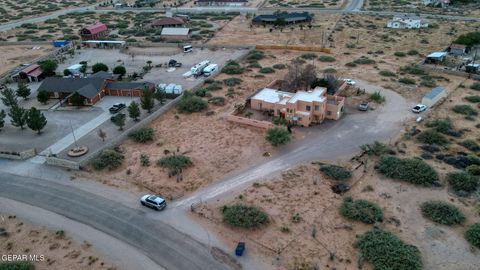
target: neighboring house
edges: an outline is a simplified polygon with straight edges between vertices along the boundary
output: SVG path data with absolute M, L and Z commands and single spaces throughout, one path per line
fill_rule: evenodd
M 429 25 L 429 21 L 421 18 L 420 17 L 406 16 L 394 16 L 392 20 L 387 23 L 387 27 L 389 28 L 400 29 L 408 29 L 427 28 Z
M 234 7 L 239 7 L 246 6 L 248 2 L 248 0 L 197 0 L 196 3 L 199 6 L 215 6 Z
M 465 54 L 467 49 L 468 48 L 464 45 L 460 44 L 453 44 L 449 46 L 450 51 L 450 55 L 451 54 L 458 56 L 461 56 Z
M 155 20 L 151 23 L 151 27 L 153 28 L 174 27 L 183 27 L 185 24 L 185 22 L 183 18 L 177 17 L 166 17 L 161 19 Z
M 430 54 L 426 57 L 425 63 L 430 64 L 438 64 L 443 62 L 448 53 L 446 52 L 434 52 Z
M 422 98 L 422 104 L 427 105 L 425 106 L 431 107 L 447 96 L 447 94 L 445 88 L 439 86 L 434 88 L 429 92 Z
M 451 2 L 451 0 L 423 0 L 423 4 L 426 5 L 437 6 L 441 5 L 443 7 L 447 7 Z
M 106 25 L 100 22 L 98 22 L 95 24 L 87 27 L 80 30 L 80 34 L 81 38 L 83 41 L 92 40 L 98 40 L 108 36 L 108 29 Z
M 185 40 L 190 38 L 190 29 L 188 28 L 164 27 L 161 32 L 161 38 L 163 38 L 166 40 L 171 40 L 178 41 Z
M 276 116 L 286 119 L 295 125 L 308 126 L 312 124 L 317 124 L 322 122 L 326 119 L 338 120 L 344 112 L 344 102 L 345 98 L 340 96 L 331 96 L 326 94 L 326 88 L 318 87 L 310 91 L 299 91 L 295 93 L 280 91 L 275 89 L 265 88 L 254 94 L 247 102 L 252 109 L 260 111 L 271 111 Z
M 280 13 L 269 15 L 260 15 L 253 18 L 252 23 L 255 24 L 274 24 L 277 20 L 282 19 L 284 20 L 286 24 L 308 23 L 309 23 L 313 20 L 313 16 L 306 12 L 301 13 L 295 12 L 291 13 Z
M 148 82 L 116 82 L 105 78 L 112 76 L 105 73 L 100 74 L 95 74 L 87 78 L 71 78 L 49 77 L 45 79 L 39 87 L 37 91 L 45 91 L 49 94 L 49 98 L 66 99 L 68 104 L 71 104 L 70 98 L 74 93 L 78 93 L 85 98 L 83 105 L 93 105 L 102 99 L 105 95 L 116 96 L 131 96 L 138 97 L 142 95 L 144 89 L 154 90 L 155 85 Z
M 37 82 L 41 81 L 44 77 L 43 72 L 38 64 L 33 64 L 23 69 L 11 76 L 11 79 L 16 82 L 20 81 L 31 82 Z

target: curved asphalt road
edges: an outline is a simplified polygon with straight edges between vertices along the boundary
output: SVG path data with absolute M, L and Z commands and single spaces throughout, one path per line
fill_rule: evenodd
M 42 208 L 90 226 L 108 234 L 137 248 L 155 262 L 169 270 L 184 270 L 188 269 L 203 270 L 222 270 L 229 269 L 229 267 L 215 260 L 210 253 L 209 247 L 202 244 L 161 221 L 149 219 L 145 212 L 124 206 L 118 203 L 71 186 L 64 185 L 49 181 L 14 175 L 7 173 L 0 173 L 0 196 Z

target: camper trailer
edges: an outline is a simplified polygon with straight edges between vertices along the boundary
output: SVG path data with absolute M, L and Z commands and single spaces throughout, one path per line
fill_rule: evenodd
M 192 45 L 187 45 L 183 46 L 183 52 L 185 53 L 189 53 L 193 51 L 193 49 Z
M 206 77 L 210 76 L 216 72 L 217 72 L 218 68 L 218 65 L 216 64 L 212 64 L 208 65 L 208 66 L 204 68 L 203 73 L 205 77 Z
M 191 71 L 192 75 L 197 76 L 201 75 L 203 72 L 203 70 L 211 63 L 207 60 L 206 60 L 194 65 L 191 69 Z

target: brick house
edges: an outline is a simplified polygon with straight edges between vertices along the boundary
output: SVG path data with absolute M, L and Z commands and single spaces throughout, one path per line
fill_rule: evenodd
M 81 38 L 82 41 L 93 40 L 98 40 L 108 36 L 108 29 L 106 25 L 100 22 L 98 22 L 95 24 L 87 27 L 80 30 L 80 34 Z
M 153 28 L 174 27 L 182 27 L 185 25 L 185 21 L 183 18 L 177 17 L 166 17 L 161 19 L 155 20 L 151 23 L 151 27 Z
M 326 94 L 326 88 L 318 87 L 310 91 L 298 91 L 295 93 L 281 91 L 274 89 L 266 88 L 262 89 L 257 92 L 247 100 L 247 104 L 252 109 L 260 111 L 268 111 L 273 112 L 274 116 L 280 117 L 286 119 L 295 125 L 305 126 L 322 123 L 326 119 L 338 120 L 342 115 L 344 111 L 344 104 L 345 98 L 340 96 L 332 96 Z

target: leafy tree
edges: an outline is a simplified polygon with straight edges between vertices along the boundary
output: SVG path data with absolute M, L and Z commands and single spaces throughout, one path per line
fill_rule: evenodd
M 274 25 L 277 26 L 278 26 L 282 27 L 286 25 L 286 21 L 285 18 L 281 17 L 277 18 L 274 22 Z
M 285 144 L 290 141 L 290 134 L 286 129 L 278 127 L 273 127 L 275 128 L 270 128 L 267 130 L 266 139 L 269 142 L 274 146 Z
M 186 113 L 199 112 L 204 110 L 208 108 L 208 103 L 199 97 L 190 92 L 184 92 L 182 97 L 177 106 L 178 110 L 182 113 Z
M 85 97 L 84 97 L 77 92 L 75 92 L 70 98 L 70 103 L 71 101 L 72 105 L 79 107 L 83 105 L 84 105 Z
M 221 208 L 222 213 L 224 222 L 232 226 L 250 229 L 257 227 L 264 224 L 267 224 L 269 220 L 267 214 L 256 207 L 239 204 L 234 204 L 236 205 L 228 206 L 226 205 Z
M 88 63 L 86 61 L 82 61 L 80 62 L 81 66 L 79 70 L 79 72 L 80 72 L 85 75 L 87 71 L 88 67 Z
M 134 101 L 132 101 L 128 107 L 127 110 L 128 108 L 129 117 L 135 120 L 136 121 L 138 121 L 138 118 L 140 115 L 141 114 L 139 105 Z
M 0 129 L 2 129 L 4 127 L 6 114 L 4 110 L 2 110 L 4 109 L 0 110 Z
M 97 134 L 102 140 L 102 142 L 104 142 L 106 137 L 107 137 L 107 135 L 105 131 L 100 128 L 100 129 L 97 130 Z
M 151 68 L 152 62 L 153 61 L 150 60 L 146 61 L 146 62 L 149 68 Z
M 340 214 L 345 217 L 353 220 L 357 220 L 367 224 L 372 224 L 376 222 L 381 222 L 383 219 L 383 212 L 381 208 L 376 204 L 366 200 L 354 200 L 350 197 L 346 197 L 343 201 L 339 209 Z
M 115 66 L 113 70 L 113 74 L 118 74 L 119 76 L 119 78 L 121 78 L 126 74 L 126 70 L 124 66 Z
M 16 95 L 23 98 L 23 99 L 27 99 L 31 92 L 30 88 L 24 83 L 18 83 L 18 88 L 16 92 Z
M 56 61 L 54 60 L 44 60 L 46 61 L 39 62 L 40 69 L 42 70 L 44 75 L 47 76 L 54 76 L 55 74 L 55 70 L 57 69 L 58 65 Z
M 126 115 L 124 113 L 120 113 L 116 115 L 115 115 L 113 119 L 112 120 L 115 125 L 119 127 L 119 130 L 123 130 L 123 128 L 125 125 Z
M 42 129 L 44 128 L 47 123 L 47 120 L 43 114 L 38 110 L 34 107 L 32 107 L 29 111 L 28 109 L 26 121 L 28 127 L 33 130 L 40 134 Z
M 155 100 L 156 98 L 158 102 L 159 101 L 160 104 L 163 104 L 165 102 L 166 98 L 166 92 L 163 90 L 158 88 L 157 90 L 156 88 L 155 96 Z
M 15 105 L 10 108 L 10 112 L 8 114 L 11 119 L 11 121 L 12 125 L 16 127 L 21 127 L 19 128 L 24 129 L 25 124 L 26 126 L 27 113 L 25 109 Z
M 70 76 L 71 75 L 71 71 L 68 69 L 64 69 L 63 73 L 65 77 L 66 76 Z
M 141 105 L 142 109 L 147 110 L 148 113 L 150 113 L 152 108 L 154 107 L 154 93 L 152 90 L 145 88 L 143 92 L 143 94 L 141 98 Z
M 37 99 L 40 103 L 45 104 L 46 104 L 49 98 L 49 96 L 47 92 L 42 90 L 43 91 L 38 91 L 37 94 Z
M 8 107 L 13 107 L 18 105 L 18 103 L 16 95 L 14 91 L 10 88 L 5 88 L 1 93 L 1 99 L 3 104 Z
M 100 71 L 106 71 L 104 72 L 108 71 L 108 66 L 103 63 L 97 63 L 92 66 L 92 72 L 95 73 L 99 72 Z

